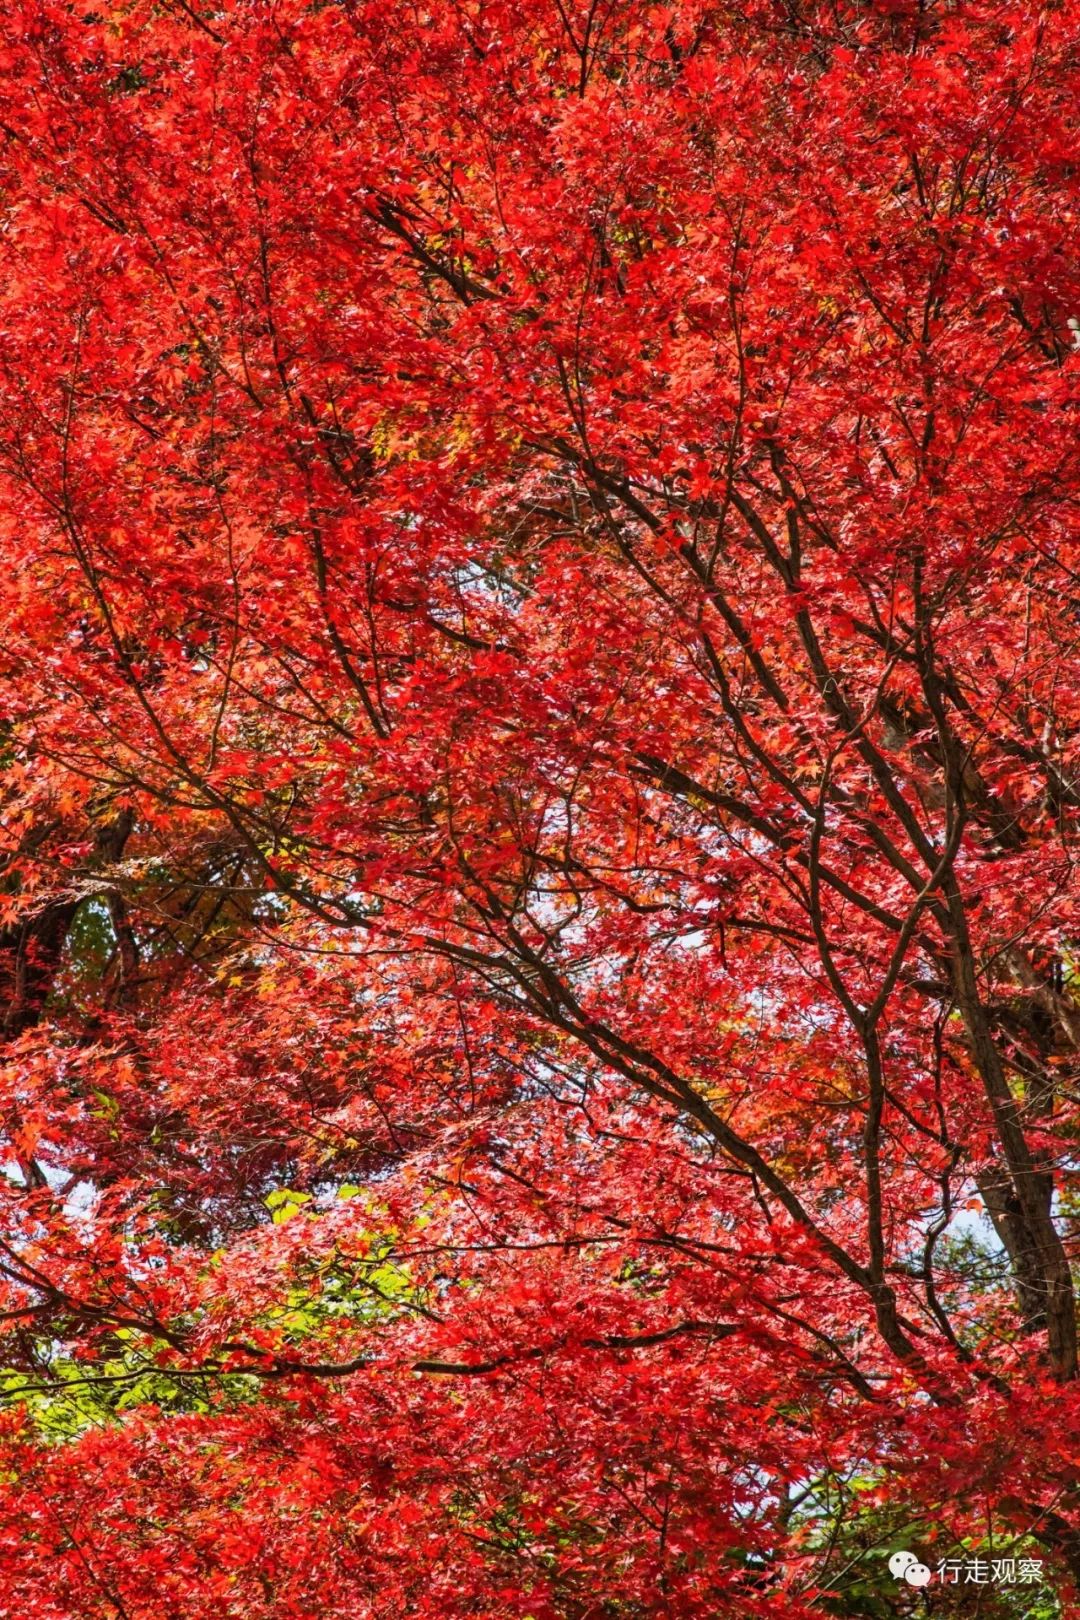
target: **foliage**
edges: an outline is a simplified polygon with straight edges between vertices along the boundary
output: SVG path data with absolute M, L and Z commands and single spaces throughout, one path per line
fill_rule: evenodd
M 0 1136 L 0 1615 L 27 1620 L 694 1620 L 947 1614 L 1046 1620 L 1078 1609 L 1080 1412 L 1074 1260 L 1080 1193 L 1080 912 L 1074 862 L 1080 834 L 1080 257 L 1076 254 L 1080 11 L 982 0 L 689 0 L 679 7 L 617 0 L 124 0 L 14 0 L 0 18 Z M 1037 1586 L 917 1591 L 887 1572 L 898 1546 L 941 1557 L 999 1551 L 1045 1563 Z

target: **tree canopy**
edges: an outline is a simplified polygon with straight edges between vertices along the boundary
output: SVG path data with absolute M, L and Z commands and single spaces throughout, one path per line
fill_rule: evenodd
M 925 1612 L 887 1558 L 1029 1560 L 1038 1584 L 933 1584 L 933 1613 L 1045 1619 L 1074 1612 L 1080 1578 L 1080 1394 L 1074 1257 L 1080 1240 L 1080 200 L 1080 9 L 985 0 L 427 0 L 12 0 L 0 19 L 0 1607 L 21 1620 L 796 1620 Z

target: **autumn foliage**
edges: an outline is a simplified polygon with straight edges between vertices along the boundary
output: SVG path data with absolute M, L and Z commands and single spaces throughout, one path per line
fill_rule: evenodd
M 1080 1613 L 1080 1392 L 1074 1264 L 1080 1230 L 1080 7 L 985 0 L 429 0 L 12 0 L 0 26 L 0 1615 L 28 1620 L 688 1620 Z M 1039 1586 L 911 1590 L 886 1568 L 896 1546 L 936 1559 L 1010 1554 L 1043 1564 Z

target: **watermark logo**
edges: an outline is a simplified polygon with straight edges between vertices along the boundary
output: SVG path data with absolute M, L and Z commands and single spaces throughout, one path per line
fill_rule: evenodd
M 894 1578 L 903 1580 L 913 1587 L 923 1587 L 929 1584 L 932 1578 L 932 1573 L 929 1567 L 920 1561 L 916 1554 L 906 1550 L 898 1550 L 892 1554 L 889 1560 L 889 1568 Z
M 888 1566 L 893 1577 L 917 1588 L 927 1587 L 934 1579 L 943 1584 L 1000 1585 L 1031 1585 L 1041 1583 L 1043 1578 L 1043 1560 L 1027 1558 L 983 1558 L 977 1556 L 943 1559 L 933 1569 L 912 1552 L 901 1548 L 890 1555 Z

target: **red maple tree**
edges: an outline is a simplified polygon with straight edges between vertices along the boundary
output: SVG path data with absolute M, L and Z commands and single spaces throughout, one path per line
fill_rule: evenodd
M 1073 1257 L 1080 1234 L 1080 463 L 1079 10 L 981 0 L 796 0 L 638 5 L 625 0 L 127 0 L 15 0 L 0 19 L 0 808 L 0 1135 L 0 1614 L 27 1620 L 598 1620 L 907 1615 L 927 1600 L 888 1572 L 895 1547 L 936 1561 L 1025 1560 L 1040 1584 L 935 1584 L 934 1614 L 1075 1614 L 1080 1571 L 1080 1395 Z

